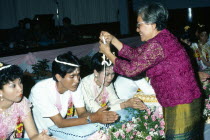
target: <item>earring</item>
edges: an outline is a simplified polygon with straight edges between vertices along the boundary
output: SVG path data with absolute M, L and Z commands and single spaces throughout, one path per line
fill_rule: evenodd
M 95 75 L 95 78 L 99 77 L 97 76 L 99 75 Z
M 3 96 L 2 98 L 2 94 L 0 94 L 0 101 L 4 101 Z

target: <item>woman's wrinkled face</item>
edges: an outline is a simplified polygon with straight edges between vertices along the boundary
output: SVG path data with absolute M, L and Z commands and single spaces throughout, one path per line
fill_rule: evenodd
M 106 67 L 105 71 L 106 69 L 106 72 L 104 76 L 104 71 L 99 72 L 99 73 L 97 72 L 94 74 L 98 76 L 96 77 L 97 79 L 97 83 L 98 81 L 97 85 L 98 83 L 100 87 L 101 86 L 103 82 L 104 79 L 104 86 L 106 87 L 110 85 L 115 75 L 115 73 L 113 69 L 113 66 L 108 66 L 110 67 Z M 105 75 L 105 80 L 104 78 Z
M 151 24 L 144 22 L 142 18 L 140 17 L 142 16 L 138 16 L 137 21 L 137 26 L 136 30 L 139 34 L 141 39 L 141 41 L 147 41 L 152 38 L 154 37 L 154 24 Z
M 199 39 L 202 44 L 204 44 L 208 41 L 208 37 L 209 37 L 207 33 L 208 32 L 201 32 L 199 35 Z
M 23 85 L 20 78 L 18 78 L 13 81 L 9 81 L 7 84 L 3 85 L 3 89 L 0 90 L 0 94 L 2 94 L 2 96 L 5 102 L 6 101 L 13 102 L 17 102 L 21 101 L 21 100 L 23 96 Z

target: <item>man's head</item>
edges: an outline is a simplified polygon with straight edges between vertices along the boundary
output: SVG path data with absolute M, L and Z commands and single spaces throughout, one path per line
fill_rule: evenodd
M 62 54 L 56 57 L 52 64 L 52 71 L 53 79 L 57 82 L 58 82 L 67 90 L 75 91 L 77 89 L 80 79 L 80 66 L 79 61 L 77 57 L 73 55 L 72 54 L 71 52 L 67 52 L 67 53 Z

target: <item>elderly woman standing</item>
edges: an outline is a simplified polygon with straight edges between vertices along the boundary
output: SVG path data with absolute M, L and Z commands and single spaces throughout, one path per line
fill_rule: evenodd
M 151 80 L 151 84 L 155 91 L 158 100 L 164 109 L 164 115 L 166 126 L 166 139 L 196 139 L 201 137 L 200 129 L 201 125 L 201 93 L 196 81 L 194 74 L 194 72 L 187 54 L 183 47 L 174 36 L 166 29 L 166 25 L 168 18 L 168 11 L 161 3 L 154 3 L 152 4 L 143 5 L 138 12 L 137 23 L 137 27 L 136 31 L 139 33 L 141 40 L 146 42 L 140 47 L 134 49 L 122 43 L 115 37 L 108 32 L 102 31 L 100 35 L 101 42 L 100 43 L 100 51 L 106 55 L 114 64 L 114 71 L 122 75 L 125 75 L 130 77 L 135 76 L 145 71 L 147 75 Z M 123 60 L 113 55 L 110 51 L 110 43 L 114 45 L 119 50 L 118 55 L 129 60 Z M 107 44 L 102 43 L 104 37 Z

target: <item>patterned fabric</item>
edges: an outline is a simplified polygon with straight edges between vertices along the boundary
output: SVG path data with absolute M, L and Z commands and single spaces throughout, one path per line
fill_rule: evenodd
M 204 57 L 207 62 L 209 61 L 210 49 L 210 45 L 206 43 L 206 44 L 203 45 L 199 43 L 192 43 L 192 45 L 190 47 L 193 49 L 194 53 L 194 57 L 195 57 L 200 70 L 204 70 L 204 69 L 208 68 L 203 62 L 201 59 L 201 57 Z M 199 51 L 198 45 L 201 46 Z
M 190 60 L 183 46 L 179 42 L 168 30 L 164 29 L 157 35 L 153 38 L 148 41 L 140 47 L 136 48 L 136 49 L 123 44 L 123 48 L 118 52 L 119 56 L 129 59 L 131 61 L 126 61 L 118 58 L 115 60 L 114 71 L 122 75 L 125 75 L 129 77 L 135 76 L 139 74 L 145 70 L 147 75 L 151 80 L 151 84 L 155 91 L 158 100 L 161 105 L 165 107 L 174 106 L 181 104 L 189 103 L 201 96 L 201 93 L 196 81 L 193 70 L 191 65 Z
M 29 101 L 24 97 L 21 102 L 17 103 L 15 103 L 8 109 L 2 113 L 0 115 L 0 139 L 4 139 L 10 137 L 10 139 L 14 138 L 15 137 L 15 133 L 14 132 L 16 129 L 17 124 L 21 124 L 17 122 L 23 122 L 23 121 L 27 116 L 27 115 L 30 110 L 31 105 Z M 18 126 L 19 130 L 21 130 L 20 126 L 19 128 Z
M 105 127 L 105 125 L 97 123 L 91 123 L 93 124 L 88 124 L 84 125 L 76 126 L 61 128 L 58 128 L 56 125 L 49 127 L 49 131 L 52 135 L 65 140 L 85 140 L 92 135 L 101 128 Z
M 165 123 L 166 139 L 169 140 L 192 140 L 201 139 L 202 135 L 201 133 L 202 129 L 201 116 L 201 100 L 199 99 L 195 99 L 192 103 L 188 104 L 177 105 L 176 107 L 168 107 L 164 108 L 164 117 Z

